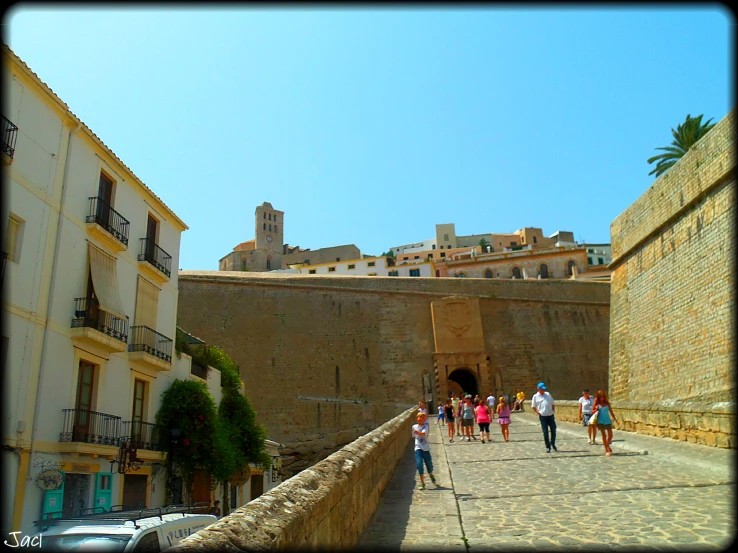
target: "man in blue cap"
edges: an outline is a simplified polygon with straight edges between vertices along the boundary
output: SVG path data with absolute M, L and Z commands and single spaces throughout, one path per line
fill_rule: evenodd
M 556 425 L 554 413 L 555 407 L 554 400 L 550 393 L 548 392 L 544 382 L 539 382 L 537 386 L 537 393 L 533 395 L 531 402 L 532 410 L 539 415 L 545 443 L 547 449 L 547 453 L 550 453 L 552 448 L 557 451 L 555 443 L 556 439 Z M 550 439 L 549 436 L 549 428 L 550 430 Z

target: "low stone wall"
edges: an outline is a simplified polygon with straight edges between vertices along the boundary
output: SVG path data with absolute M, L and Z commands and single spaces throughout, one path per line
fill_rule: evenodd
M 725 448 L 737 448 L 738 444 L 734 426 L 735 406 L 734 402 L 707 403 L 675 400 L 657 402 L 639 401 L 627 402 L 623 401 L 611 402 L 618 421 L 617 428 L 623 430 L 649 435 L 672 438 L 693 443 Z M 563 421 L 578 422 L 578 401 L 556 401 L 556 418 Z
M 413 407 L 371 432 L 359 438 L 315 465 L 301 472 L 210 526 L 183 540 L 169 551 L 273 550 L 294 549 L 349 549 L 355 546 L 374 512 L 382 493 L 402 455 L 406 453 L 417 408 Z

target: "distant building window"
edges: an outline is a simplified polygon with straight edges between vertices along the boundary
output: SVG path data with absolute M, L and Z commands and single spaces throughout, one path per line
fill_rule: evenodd
M 278 232 L 278 228 L 277 225 L 274 225 L 274 231 L 277 232 Z
M 594 249 L 590 248 L 588 248 L 587 251 L 587 253 L 594 253 Z
M 600 264 L 604 264 L 604 259 L 602 257 L 598 257 L 598 263 Z
M 267 215 L 265 211 L 263 214 L 263 218 L 266 220 Z
M 268 214 L 268 220 L 271 220 L 272 218 L 271 214 L 272 213 Z
M 517 244 L 517 242 L 515 241 L 511 241 L 510 244 L 512 246 L 516 246 Z
M 399 272 L 395 270 L 396 271 L 390 271 L 388 272 L 388 276 L 392 277 L 396 277 L 399 276 Z
M 403 260 L 408 260 L 409 259 L 406 255 L 405 257 L 404 255 Z
M 267 270 L 271 270 L 271 259 L 268 258 L 266 261 L 266 266 Z
M 420 269 L 410 269 L 410 276 L 413 277 L 419 277 L 420 275 Z
M 574 260 L 569 260 L 567 263 L 567 273 L 566 271 L 567 276 L 572 276 L 573 274 L 573 268 L 574 268 L 576 264 Z
M 268 226 L 270 232 L 272 229 L 272 225 L 270 224 Z
M 355 269 L 355 264 L 349 264 L 348 267 L 349 270 Z
M 429 255 L 428 253 L 428 257 L 432 259 L 433 259 L 434 255 L 435 254 L 430 253 Z
M 316 274 L 316 270 L 314 269 L 310 269 L 309 272 L 309 274 Z
M 340 257 L 337 257 L 336 260 L 336 262 L 340 262 Z
M 414 256 L 414 259 L 418 259 L 421 257 L 417 256 Z
M 448 234 L 444 234 L 444 241 L 447 242 L 449 241 L 449 236 Z
M 377 276 L 377 273 L 375 272 L 371 273 L 368 273 L 368 276 Z
M 336 271 L 336 267 L 329 267 L 328 270 L 328 272 L 334 272 Z
M 534 235 L 533 239 L 534 243 L 537 243 L 537 239 Z
M 436 245 L 434 243 L 432 246 L 433 251 L 434 250 L 436 249 Z
M 274 214 L 273 219 L 274 222 L 277 222 L 277 216 L 278 215 Z
M 544 264 L 541 264 L 539 268 L 539 272 L 541 279 L 545 279 L 550 277 L 549 276 L 548 268 L 547 264 L 543 263 Z
M 266 223 L 264 223 L 263 226 L 263 230 L 266 230 Z
M 493 278 L 493 274 L 491 270 L 489 269 L 487 269 L 484 274 L 485 278 Z
M 513 267 L 511 272 L 512 278 L 519 279 L 521 278 L 521 272 L 519 267 Z
M 375 262 L 373 261 L 371 261 L 367 263 L 368 267 L 373 267 L 375 266 Z
M 22 221 L 11 214 L 9 217 L 8 222 L 5 240 L 4 250 L 7 260 L 17 262 L 18 260 L 20 236 L 21 236 Z
M 443 258 L 447 255 L 446 254 L 445 252 L 441 252 L 440 255 L 441 258 Z
M 466 278 L 466 274 L 462 272 L 455 275 L 458 278 Z

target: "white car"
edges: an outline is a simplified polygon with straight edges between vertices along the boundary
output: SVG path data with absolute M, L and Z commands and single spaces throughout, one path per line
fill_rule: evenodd
M 77 518 L 43 520 L 39 524 L 47 527 L 39 534 L 41 549 L 53 551 L 91 551 L 136 552 L 156 552 L 169 548 L 184 538 L 214 523 L 218 518 L 213 515 L 187 513 L 186 509 L 161 511 L 156 509 L 148 509 L 141 511 L 122 511 L 103 513 Z

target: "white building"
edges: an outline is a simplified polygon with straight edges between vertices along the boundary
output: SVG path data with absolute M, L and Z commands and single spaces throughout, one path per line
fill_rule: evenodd
M 389 249 L 394 253 L 395 256 L 399 256 L 399 255 L 436 249 L 436 239 L 428 239 L 423 241 L 412 244 L 408 244 L 400 246 L 395 246 Z
M 291 268 L 296 270 L 297 274 L 314 275 L 349 276 L 379 276 L 402 277 L 435 277 L 435 267 L 432 261 L 428 262 L 414 263 L 410 265 L 396 265 L 393 258 L 381 257 L 370 257 L 361 259 L 313 265 L 293 265 Z
M 51 513 L 76 514 L 82 511 L 119 505 L 156 507 L 163 505 L 165 491 L 162 447 L 154 421 L 163 393 L 175 379 L 202 378 L 217 404 L 221 400 L 220 372 L 206 368 L 193 368 L 187 356 L 178 357 L 173 347 L 178 299 L 177 274 L 181 234 L 188 226 L 114 154 L 22 60 L 3 45 L 3 175 L 7 194 L 2 213 L 4 264 L 3 281 L 4 315 L 2 343 L 5 368 L 3 423 L 3 531 L 35 532 L 34 522 Z M 127 449 L 121 445 L 136 446 L 139 463 L 124 463 L 125 473 L 118 472 Z M 241 489 L 237 501 L 245 500 L 247 492 Z
M 612 251 L 611 244 L 581 244 L 581 247 L 586 247 L 587 253 L 588 265 L 592 267 L 596 267 L 602 265 L 606 266 L 612 263 Z

